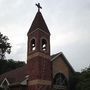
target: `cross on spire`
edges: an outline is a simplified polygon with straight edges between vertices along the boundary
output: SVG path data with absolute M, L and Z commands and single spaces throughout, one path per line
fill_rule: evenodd
M 38 7 L 38 11 L 39 13 L 40 9 L 42 9 L 42 6 L 41 8 L 40 3 L 36 4 L 34 4 Z

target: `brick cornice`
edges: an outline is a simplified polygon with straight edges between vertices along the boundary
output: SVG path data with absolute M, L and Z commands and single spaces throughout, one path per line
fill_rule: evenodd
M 27 57 L 27 60 L 29 60 L 35 57 L 39 56 L 47 59 L 51 59 L 51 57 L 50 56 L 40 52 L 35 52 L 37 53 L 32 54 Z
M 45 33 L 45 34 L 50 35 L 50 34 L 46 32 L 39 28 L 36 29 L 27 35 L 30 35 L 38 30 Z
M 31 85 L 38 85 L 36 84 L 43 85 L 51 85 L 51 81 L 47 80 L 43 80 L 38 79 L 30 81 L 29 82 L 28 84 Z

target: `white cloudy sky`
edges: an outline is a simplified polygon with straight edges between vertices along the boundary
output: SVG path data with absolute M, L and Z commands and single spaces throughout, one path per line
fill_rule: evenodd
M 51 33 L 51 54 L 54 54 L 62 51 L 75 70 L 79 71 L 84 68 L 88 66 L 89 66 L 90 62 L 90 0 L 0 0 L 0 32 L 3 34 L 8 36 L 10 40 L 8 41 L 11 43 L 12 47 L 12 52 L 11 54 L 7 56 L 7 58 L 11 58 L 15 60 L 17 60 L 26 61 L 27 53 L 27 33 L 34 18 L 37 11 L 37 7 L 34 4 L 40 2 L 43 8 L 41 11 L 49 29 Z

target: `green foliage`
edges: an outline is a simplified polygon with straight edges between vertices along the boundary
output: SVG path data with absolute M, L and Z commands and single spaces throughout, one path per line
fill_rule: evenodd
M 75 72 L 70 78 L 70 90 L 90 90 L 90 67 L 86 68 L 80 73 Z
M 85 69 L 81 72 L 81 73 L 78 84 L 77 83 L 76 90 L 90 90 L 90 67 Z
M 21 61 L 15 61 L 11 59 L 7 60 L 0 60 L 0 74 L 2 74 L 11 70 L 15 69 L 24 65 L 25 65 L 25 62 Z
M 5 56 L 5 52 L 6 53 L 10 54 L 11 50 L 10 42 L 9 44 L 8 41 L 9 40 L 7 36 L 4 36 L 4 35 L 0 33 L 0 56 L 1 60 L 3 60 Z
M 77 90 L 75 89 L 77 85 L 77 84 L 79 81 L 80 73 L 78 72 L 73 73 L 70 77 L 69 84 L 70 82 L 70 90 Z

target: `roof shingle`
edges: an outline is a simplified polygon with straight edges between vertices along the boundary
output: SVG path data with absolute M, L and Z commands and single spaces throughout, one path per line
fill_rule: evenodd
M 14 70 L 7 72 L 1 75 L 0 76 L 0 82 L 1 82 L 5 79 L 3 78 L 7 78 L 7 80 L 8 80 L 10 84 L 17 82 L 20 82 L 24 80 L 26 75 L 27 75 L 27 65 L 23 66 Z
M 50 34 L 50 33 L 44 19 L 40 11 L 38 11 L 35 17 L 29 30 L 28 34 L 31 33 L 31 32 L 37 30 L 35 29 L 40 29 L 49 34 Z

